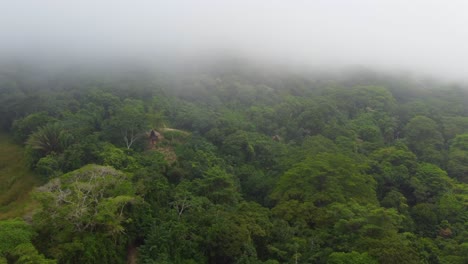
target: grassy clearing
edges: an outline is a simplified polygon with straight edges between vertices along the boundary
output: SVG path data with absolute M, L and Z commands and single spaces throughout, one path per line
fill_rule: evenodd
M 13 143 L 10 137 L 4 133 L 0 133 L 0 220 L 9 218 L 20 217 L 32 211 L 35 206 L 29 194 L 34 187 L 40 184 L 40 182 L 33 172 L 30 171 L 27 166 L 24 159 L 24 150 L 19 146 Z

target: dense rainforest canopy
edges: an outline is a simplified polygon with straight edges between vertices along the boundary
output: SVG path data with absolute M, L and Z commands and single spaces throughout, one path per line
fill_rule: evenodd
M 118 73 L 40 72 L 27 67 L 3 68 L 0 72 L 0 100 L 1 128 L 8 137 L 24 149 L 23 158 L 37 179 L 34 190 L 30 192 L 32 209 L 17 217 L 0 217 L 0 263 L 230 263 L 270 264 L 279 263 L 425 263 L 468 264 L 468 87 L 447 84 L 401 75 L 390 75 L 362 70 L 340 74 L 310 74 L 258 68 L 247 65 L 231 65 L 174 72 L 142 73 Z M 4 213 L 11 200 L 1 200 L 0 213 Z M 0 183 L 10 186 L 15 179 Z

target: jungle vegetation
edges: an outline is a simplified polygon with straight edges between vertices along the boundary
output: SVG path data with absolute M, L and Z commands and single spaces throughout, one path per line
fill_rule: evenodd
M 1 162 L 1 191 L 23 181 L 14 173 L 28 174 L 27 184 L 0 202 L 0 263 L 211 263 L 264 264 L 287 263 L 421 263 L 468 264 L 468 87 L 412 77 L 361 70 L 345 74 L 309 74 L 233 65 L 211 69 L 192 69 L 175 73 L 134 73 L 117 74 L 70 72 L 43 72 L 25 67 L 3 68 L 0 75 L 0 126 L 11 147 L 15 145 L 17 158 Z M 16 196 L 30 205 L 12 215 Z M 153 129 L 159 136 L 155 142 L 150 142 L 149 135 Z M 7 169 L 15 164 L 22 164 L 19 169 Z M 4 151 L 1 156 L 8 157 L 12 151 Z

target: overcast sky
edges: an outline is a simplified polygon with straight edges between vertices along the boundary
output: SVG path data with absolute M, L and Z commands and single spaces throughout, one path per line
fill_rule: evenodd
M 359 65 L 413 70 L 453 78 L 463 78 L 468 75 L 468 1 L 443 0 L 316 0 L 302 1 L 286 0 L 282 1 L 268 0 L 169 0 L 165 1 L 121 0 L 0 0 L 0 55 L 19 56 L 60 57 L 64 60 L 75 58 L 110 58 L 114 57 L 155 58 L 162 54 L 176 54 L 184 56 L 205 56 L 229 53 L 266 61 L 274 61 L 321 66 L 336 66 Z

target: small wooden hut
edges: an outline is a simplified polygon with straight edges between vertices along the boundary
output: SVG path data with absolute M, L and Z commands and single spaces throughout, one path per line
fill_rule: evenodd
M 150 145 L 153 146 L 161 139 L 161 134 L 157 131 L 153 129 L 152 129 L 149 134 Z

